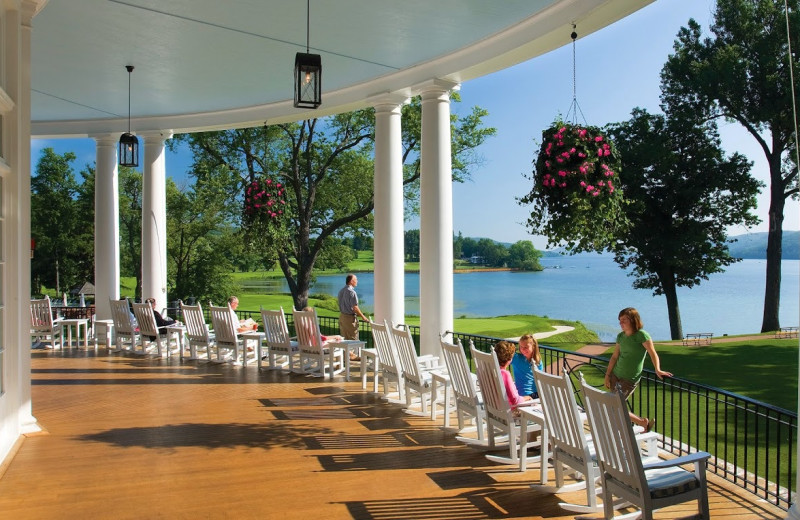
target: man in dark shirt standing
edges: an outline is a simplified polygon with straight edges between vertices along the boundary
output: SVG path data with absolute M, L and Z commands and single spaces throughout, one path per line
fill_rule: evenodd
M 353 274 L 348 274 L 346 278 L 346 285 L 338 292 L 338 303 L 340 312 L 339 319 L 339 326 L 340 334 L 345 339 L 358 340 L 358 317 L 366 321 L 367 317 L 363 314 L 358 305 L 358 297 L 355 291 L 357 284 L 357 277 Z

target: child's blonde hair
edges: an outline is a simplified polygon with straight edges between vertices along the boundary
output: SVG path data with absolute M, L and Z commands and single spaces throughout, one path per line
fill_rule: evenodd
M 526 334 L 521 336 L 519 340 L 519 344 L 530 342 L 532 343 L 532 359 L 536 365 L 541 361 L 540 351 L 538 341 L 532 334 Z

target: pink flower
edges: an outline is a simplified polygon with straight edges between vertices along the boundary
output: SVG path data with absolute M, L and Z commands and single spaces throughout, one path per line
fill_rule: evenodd
M 592 193 L 593 196 L 597 196 L 601 194 L 600 193 L 599 191 L 596 191 Z
M 561 188 L 565 188 L 567 185 L 567 184 L 562 182 L 560 185 Z
M 595 142 L 601 142 L 603 140 L 602 136 L 597 136 L 594 138 Z
M 269 185 L 273 182 L 272 181 L 271 179 L 267 179 L 266 184 Z
M 285 205 L 286 203 L 286 201 L 285 200 L 281 200 L 280 203 Z
M 597 153 L 598 157 L 602 157 L 604 154 L 602 148 L 599 148 L 597 151 Z
M 559 176 L 564 177 L 567 175 L 566 171 L 562 170 L 561 169 L 558 173 Z
M 570 154 L 574 154 L 576 152 L 576 148 L 572 147 L 569 152 Z
M 581 181 L 580 184 L 581 187 L 586 187 L 586 185 L 585 181 Z
M 594 186 L 590 185 L 587 185 L 585 189 L 586 189 L 586 191 L 590 193 L 595 189 Z
M 604 157 L 605 156 L 609 156 L 611 153 L 609 149 L 605 149 L 603 152 Z
M 271 200 L 267 202 L 267 206 L 271 207 L 273 205 L 273 201 Z
M 581 152 L 579 152 L 578 155 L 579 158 L 585 158 L 588 156 L 585 153 Z

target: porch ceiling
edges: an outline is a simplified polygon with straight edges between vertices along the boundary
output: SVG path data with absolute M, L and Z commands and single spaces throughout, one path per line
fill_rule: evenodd
M 481 0 L 360 0 L 312 1 L 310 7 L 310 51 L 323 57 L 323 105 L 314 113 L 292 107 L 292 71 L 295 53 L 306 49 L 306 2 L 281 0 L 48 0 L 32 22 L 32 133 L 34 137 L 75 136 L 127 131 L 128 90 L 127 63 L 136 66 L 131 78 L 132 131 L 171 129 L 181 131 L 226 128 L 296 120 L 311 115 L 325 115 L 370 105 L 369 98 L 386 92 L 413 93 L 415 87 L 435 78 L 462 82 L 526 60 L 570 42 L 571 23 L 577 23 L 583 37 L 648 4 L 653 0 L 506 0 L 498 3 Z

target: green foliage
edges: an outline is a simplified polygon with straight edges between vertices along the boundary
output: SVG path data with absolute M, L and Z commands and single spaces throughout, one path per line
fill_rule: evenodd
M 238 286 L 230 275 L 232 268 L 231 258 L 242 254 L 241 236 L 228 225 L 228 215 L 225 210 L 226 193 L 222 185 L 211 182 L 199 182 L 194 186 L 181 192 L 170 179 L 166 189 L 168 242 L 168 274 L 170 298 L 188 300 L 193 297 L 202 302 L 222 302 L 229 296 L 237 292 Z
M 59 295 L 88 280 L 93 280 L 94 264 L 93 211 L 82 213 L 87 204 L 87 195 L 82 192 L 73 172 L 71 164 L 75 159 L 75 153 L 69 152 L 59 156 L 51 148 L 44 148 L 31 181 L 31 236 L 36 242 L 34 256 L 31 262 L 31 274 L 34 291 L 43 286 L 54 288 Z
M 518 241 L 510 246 L 508 253 L 508 266 L 512 268 L 528 271 L 540 271 L 544 269 L 539 262 L 543 254 L 536 249 L 531 241 Z
M 141 261 L 142 257 L 141 250 L 142 224 L 142 193 L 143 187 L 142 175 L 137 171 L 128 167 L 119 167 L 118 174 L 119 198 L 120 244 L 120 267 L 121 273 L 136 278 L 134 298 L 141 298 L 141 291 L 142 283 L 141 278 L 142 268 Z

